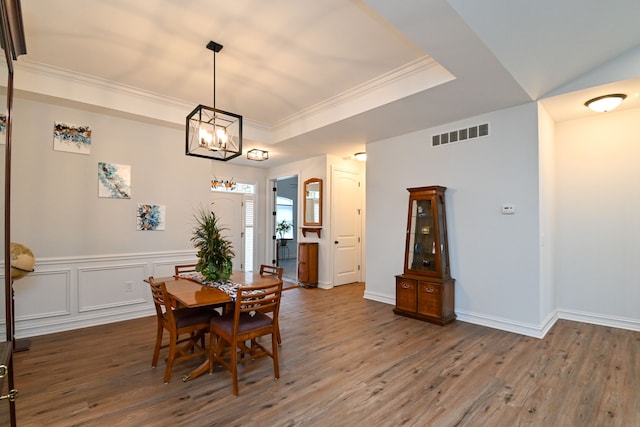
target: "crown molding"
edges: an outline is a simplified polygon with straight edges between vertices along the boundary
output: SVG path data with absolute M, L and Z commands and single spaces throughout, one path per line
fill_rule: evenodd
M 276 140 L 281 141 L 318 128 L 330 124 L 429 89 L 455 79 L 453 75 L 432 58 L 428 56 L 424 56 L 400 67 L 298 112 L 276 123 L 272 127 Z
M 23 91 L 87 105 L 95 106 L 97 111 L 101 109 L 117 111 L 130 116 L 143 117 L 168 123 L 174 126 L 184 126 L 186 116 L 194 107 L 194 103 L 130 86 L 120 83 L 29 60 L 23 57 L 16 62 L 15 85 L 17 90 Z M 244 133 L 246 138 L 258 140 L 268 143 L 272 140 L 270 126 L 243 117 L 244 123 Z
M 416 60 L 312 106 L 271 125 L 244 118 L 245 126 L 244 132 L 245 138 L 271 145 L 278 142 L 316 129 L 425 90 L 456 78 L 428 55 Z M 19 90 L 92 106 L 139 117 L 143 117 L 175 125 L 183 126 L 187 113 L 193 109 L 193 103 L 133 87 L 116 82 L 29 60 L 24 57 L 16 62 L 15 87 Z
M 90 93 L 97 91 L 103 91 L 122 96 L 137 98 L 145 102 L 156 103 L 173 107 L 187 112 L 193 108 L 192 104 L 185 101 L 108 80 L 50 65 L 40 63 L 22 58 L 17 62 L 16 85 L 18 89 L 32 91 L 36 88 L 40 88 L 40 81 L 55 81 L 62 85 L 74 85 L 88 89 Z M 22 87 L 31 82 L 36 87 Z M 39 92 L 48 95 L 54 95 L 43 90 Z M 99 103 L 85 100 L 79 101 L 95 104 Z M 54 92 L 56 88 L 48 88 L 48 92 Z

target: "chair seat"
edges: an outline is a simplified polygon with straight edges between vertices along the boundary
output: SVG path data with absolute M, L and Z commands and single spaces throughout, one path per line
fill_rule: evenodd
M 215 316 L 218 313 L 205 307 L 201 308 L 186 308 L 173 310 L 173 316 L 174 316 L 177 328 L 181 328 L 197 324 L 208 323 L 211 317 Z M 162 316 L 166 319 L 167 317 L 166 313 Z
M 262 313 L 258 312 L 246 313 L 244 312 L 240 314 L 240 321 L 237 332 L 241 334 L 247 331 L 270 326 L 273 322 L 272 318 Z M 216 326 L 229 335 L 232 334 L 234 320 L 233 313 L 229 313 L 231 314 L 217 317 L 211 319 L 211 324 Z

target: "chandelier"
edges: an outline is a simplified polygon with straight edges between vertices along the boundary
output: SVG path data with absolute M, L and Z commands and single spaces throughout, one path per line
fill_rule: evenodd
M 199 157 L 222 161 L 227 161 L 242 155 L 242 116 L 222 110 L 216 108 L 216 55 L 224 46 L 210 40 L 206 47 L 213 51 L 213 107 L 199 105 L 186 117 L 186 155 Z

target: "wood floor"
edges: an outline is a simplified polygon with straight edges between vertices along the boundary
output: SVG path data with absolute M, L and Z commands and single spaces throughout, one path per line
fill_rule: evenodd
M 179 378 L 201 362 L 197 359 L 177 365 L 170 384 L 163 384 L 163 364 L 151 369 L 155 327 L 154 317 L 32 338 L 31 351 L 15 354 L 16 384 L 20 394 L 17 405 L 18 425 L 23 426 L 467 426 L 640 426 L 640 333 L 560 320 L 544 339 L 540 340 L 461 322 L 442 327 L 394 315 L 391 306 L 363 299 L 362 283 L 328 290 L 298 288 L 285 291 L 281 311 L 282 343 L 279 380 L 274 380 L 271 360 L 263 358 L 240 367 L 240 397 L 232 396 L 230 373 L 220 370 L 184 383 Z

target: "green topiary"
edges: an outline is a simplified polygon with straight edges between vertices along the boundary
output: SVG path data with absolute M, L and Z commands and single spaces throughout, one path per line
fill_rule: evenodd
M 208 211 L 201 207 L 194 215 L 196 222 L 191 240 L 197 250 L 198 263 L 196 265 L 196 271 L 200 272 L 207 281 L 228 281 L 232 272 L 232 261 L 235 254 L 231 242 L 224 237 L 221 232 L 227 229 L 218 225 L 218 219 L 213 211 Z

